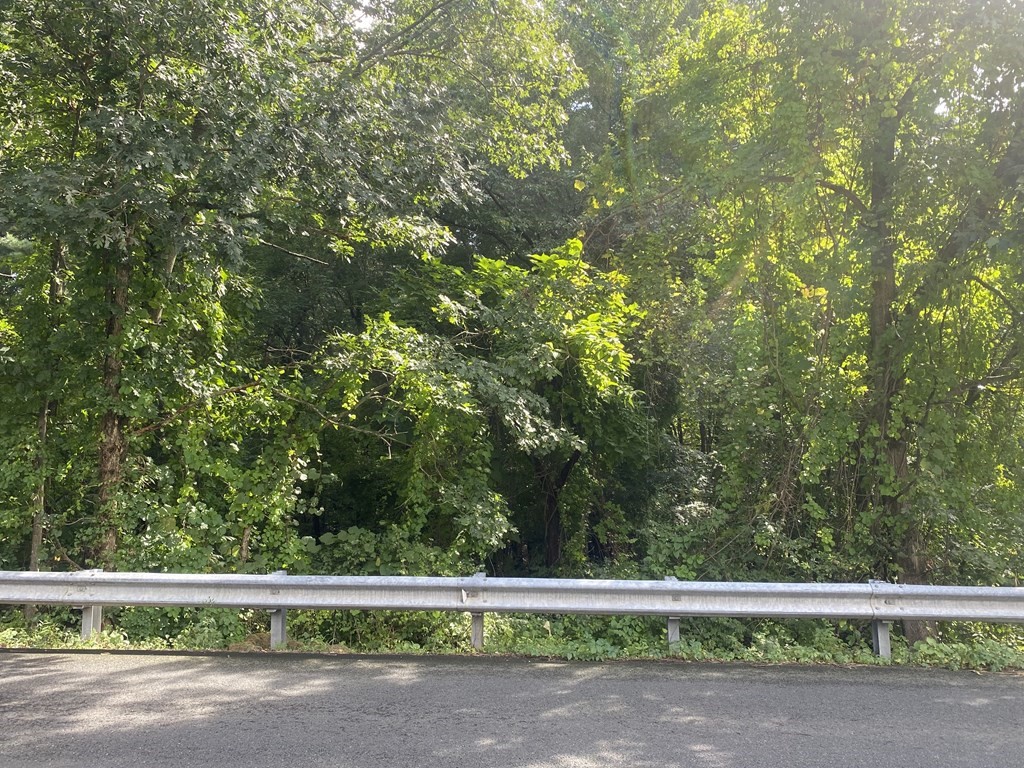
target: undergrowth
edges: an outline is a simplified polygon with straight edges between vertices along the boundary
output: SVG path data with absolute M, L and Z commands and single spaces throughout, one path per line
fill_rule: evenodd
M 485 619 L 485 647 L 482 653 L 572 660 L 663 659 L 768 663 L 908 665 L 980 670 L 1024 669 L 1024 638 L 1018 628 L 970 624 L 942 624 L 939 635 L 910 647 L 895 630 L 892 639 L 892 659 L 880 659 L 872 654 L 869 624 L 862 622 L 807 620 L 780 621 L 697 618 L 681 620 L 681 642 L 669 648 L 663 619 L 647 617 L 550 616 L 486 614 Z M 147 650 L 269 650 L 268 614 L 264 611 L 233 611 L 225 609 L 133 609 L 107 612 L 103 631 L 85 640 L 79 637 L 78 614 L 66 608 L 41 612 L 29 627 L 19 611 L 0 612 L 0 648 Z M 294 611 L 288 615 L 288 650 L 329 653 L 378 653 L 443 654 L 472 653 L 469 615 L 445 613 Z

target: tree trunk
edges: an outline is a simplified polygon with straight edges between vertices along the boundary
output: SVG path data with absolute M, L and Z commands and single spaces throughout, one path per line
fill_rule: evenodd
M 38 474 L 38 479 L 32 502 L 33 517 L 28 571 L 38 571 L 40 566 L 41 550 L 46 498 L 46 481 L 45 477 L 46 465 L 46 448 L 49 417 L 53 401 L 47 400 L 40 409 L 37 424 L 38 445 L 34 468 Z
M 903 582 L 911 584 L 923 584 L 928 583 L 929 572 L 925 539 L 919 521 L 910 521 L 901 549 L 900 564 L 903 570 Z M 921 620 L 903 620 L 904 637 L 910 645 L 934 636 L 937 630 L 937 622 Z
M 105 331 L 106 349 L 103 362 L 102 385 L 108 407 L 102 416 L 98 468 L 99 487 L 98 506 L 99 510 L 100 538 L 96 546 L 96 564 L 105 569 L 112 569 L 117 543 L 118 518 L 117 495 L 120 487 L 127 450 L 126 418 L 122 411 L 120 390 L 123 369 L 122 342 L 125 315 L 127 311 L 129 287 L 132 271 L 131 262 L 127 254 L 122 254 L 115 265 L 107 296 L 109 312 Z
M 548 471 L 539 460 L 534 461 L 544 494 L 543 504 L 545 531 L 545 566 L 554 567 L 560 562 L 562 553 L 562 542 L 564 529 L 561 516 L 560 495 L 569 478 L 572 471 L 582 455 L 581 450 L 575 450 L 556 475 Z
M 28 567 L 28 571 L 39 571 L 42 555 L 42 543 L 45 521 L 46 499 L 47 449 L 49 420 L 56 403 L 48 394 L 41 404 L 37 421 L 37 447 L 33 467 L 38 478 L 32 501 L 32 521 Z M 58 320 L 52 314 L 65 297 L 64 274 L 66 270 L 66 254 L 63 244 L 57 240 L 52 246 L 48 297 L 51 329 L 57 325 Z M 36 613 L 35 605 L 26 605 L 24 611 L 25 621 L 30 624 L 34 621 Z
M 47 433 L 51 401 L 47 399 L 40 409 L 37 425 L 38 445 L 34 464 L 34 468 L 38 476 L 36 488 L 32 500 L 32 508 L 33 512 L 28 567 L 28 571 L 39 571 L 40 567 L 46 498 L 46 453 Z M 34 604 L 27 604 L 24 608 L 24 616 L 27 624 L 33 624 L 36 616 L 36 608 Z
M 913 89 L 903 93 L 895 115 L 881 118 L 877 139 L 868 154 L 870 203 L 866 222 L 871 253 L 871 302 L 869 310 L 869 333 L 868 362 L 872 389 L 864 440 L 876 449 L 869 477 L 868 501 L 879 505 L 888 524 L 904 533 L 896 560 L 903 571 L 903 579 L 910 583 L 926 583 L 929 576 L 925 554 L 926 544 L 920 522 L 913 519 L 905 494 L 909 484 L 908 454 L 911 424 L 898 425 L 893 418 L 893 409 L 905 384 L 907 359 L 899 336 L 896 311 L 898 292 L 896 265 L 897 241 L 893 234 L 892 220 L 895 206 L 896 142 L 900 121 L 914 98 Z M 934 628 L 926 622 L 904 621 L 904 631 L 909 643 L 930 636 Z M 877 435 L 872 437 L 871 427 L 877 428 Z
M 545 531 L 545 565 L 550 568 L 557 565 L 561 559 L 561 548 L 563 533 L 563 529 L 558 501 L 558 493 L 549 487 L 545 490 L 544 509 Z
M 161 276 L 168 291 L 170 290 L 170 283 L 181 248 L 179 244 L 174 244 L 168 250 L 166 254 L 161 272 Z M 150 311 L 151 319 L 155 325 L 161 324 L 165 305 L 162 300 L 158 300 L 154 304 Z M 183 229 L 186 223 L 184 220 L 181 225 Z

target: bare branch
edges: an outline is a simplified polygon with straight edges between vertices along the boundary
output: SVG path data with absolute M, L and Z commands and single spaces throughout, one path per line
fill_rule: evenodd
M 292 251 L 274 243 L 258 238 L 258 242 L 263 245 L 273 248 L 286 254 L 294 257 L 324 266 L 331 266 L 328 262 L 303 254 Z

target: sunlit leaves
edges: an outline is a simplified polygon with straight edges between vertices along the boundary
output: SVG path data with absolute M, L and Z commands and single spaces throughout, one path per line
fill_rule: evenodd
M 37 244 L 28 262 L 12 276 L 1 315 L 19 341 L 4 379 L 20 383 L 3 393 L 13 433 L 30 435 L 40 408 L 53 410 L 50 438 L 81 477 L 86 500 L 98 485 L 85 446 L 101 438 L 100 500 L 109 499 L 111 485 L 126 477 L 118 526 L 126 563 L 146 549 L 153 531 L 180 531 L 177 544 L 163 551 L 169 565 L 271 567 L 276 557 L 301 556 L 288 532 L 297 468 L 315 444 L 329 405 L 342 413 L 355 406 L 357 383 L 343 373 L 339 390 L 312 393 L 301 386 L 301 372 L 268 359 L 252 323 L 257 307 L 266 250 L 320 266 L 366 258 L 368 253 L 441 253 L 452 238 L 434 218 L 441 208 L 462 206 L 476 195 L 480 165 L 491 161 L 519 172 L 562 157 L 555 133 L 564 116 L 559 96 L 574 87 L 576 75 L 542 8 L 513 0 L 502 4 L 500 18 L 489 3 L 443 3 L 444 14 L 418 3 L 380 2 L 361 18 L 347 4 L 298 0 L 97 0 L 68 7 L 48 0 L 31 0 L 0 11 L 0 180 L 0 228 Z M 96 511 L 61 498 L 57 471 L 52 469 L 53 543 L 59 542 L 61 517 L 89 520 Z M 336 328 L 328 326 L 303 343 L 311 349 Z M 115 446 L 102 423 L 126 431 Z

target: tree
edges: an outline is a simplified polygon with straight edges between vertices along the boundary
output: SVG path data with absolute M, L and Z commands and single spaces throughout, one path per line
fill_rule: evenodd
M 971 546 L 950 547 L 950 539 L 980 528 L 1019 529 L 1020 519 L 1005 503 L 1012 493 L 1005 455 L 1017 455 L 1020 338 L 1018 237 L 1020 157 L 1020 13 L 1014 4 L 820 3 L 775 7 L 714 3 L 675 35 L 641 74 L 633 122 L 636 145 L 648 147 L 632 161 L 636 178 L 651 179 L 650 191 L 622 198 L 623 216 L 637 200 L 680 199 L 688 228 L 659 227 L 616 248 L 630 259 L 679 247 L 693 284 L 679 295 L 704 303 L 703 326 L 684 313 L 689 328 L 730 335 L 730 353 L 720 360 L 718 401 L 722 420 L 713 448 L 725 466 L 717 500 L 742 518 L 754 552 L 808 575 L 889 576 L 917 582 L 956 572 L 971 562 Z M 999 497 L 962 493 L 958 473 L 972 487 L 1002 487 Z M 969 434 L 979 431 L 999 443 L 996 451 L 978 451 Z M 1001 580 L 1006 561 L 987 578 Z
M 45 316 L 17 315 L 30 329 L 21 362 L 51 334 L 63 328 L 70 353 L 61 364 L 72 373 L 49 383 L 31 410 L 39 414 L 35 456 L 47 455 L 47 424 L 56 410 L 66 413 L 63 428 L 81 434 L 75 445 L 98 441 L 89 507 L 95 505 L 90 560 L 106 567 L 113 565 L 119 531 L 132 526 L 122 503 L 128 459 L 152 452 L 153 424 L 171 427 L 176 413 L 195 415 L 194 402 L 217 403 L 221 392 L 253 391 L 260 360 L 229 360 L 226 348 L 234 319 L 229 312 L 245 305 L 244 258 L 256 246 L 303 259 L 339 258 L 364 243 L 388 242 L 389 247 L 421 248 L 444 240 L 443 229 L 430 221 L 429 214 L 472 193 L 475 163 L 484 158 L 522 168 L 558 156 L 551 138 L 561 111 L 555 96 L 572 82 L 571 67 L 529 3 L 505 2 L 501 21 L 482 3 L 379 4 L 361 24 L 347 5 L 313 2 L 94 0 L 69 9 L 47 0 L 5 6 L 0 22 L 0 79 L 5 95 L 0 227 L 36 244 L 34 267 L 48 262 L 51 288 Z M 83 398 L 61 405 L 71 380 L 81 382 Z M 473 109 L 502 107 L 503 119 L 484 121 Z M 14 301 L 23 309 L 33 305 L 26 281 Z M 500 41 L 495 54 L 472 48 L 471 42 Z M 469 22 L 454 32 L 450 24 L 457 11 Z M 50 371 L 50 357 L 29 364 Z M 45 460 L 37 457 L 38 475 L 46 477 Z M 37 517 L 46 506 L 40 495 L 35 504 Z
M 400 291 L 389 296 L 390 313 L 368 316 L 364 333 L 337 335 L 316 357 L 321 389 L 338 392 L 329 398 L 342 435 L 367 435 L 366 440 L 324 440 L 323 466 L 342 486 L 355 484 L 368 469 L 352 459 L 352 447 L 370 440 L 391 469 L 377 471 L 375 506 L 387 510 L 380 522 L 398 527 L 407 540 L 422 542 L 479 563 L 506 548 L 512 533 L 527 552 L 541 550 L 546 568 L 568 565 L 562 558 L 568 527 L 574 540 L 573 564 L 585 561 L 592 521 L 602 517 L 599 476 L 643 455 L 646 420 L 629 381 L 630 356 L 623 344 L 639 313 L 624 297 L 622 276 L 602 274 L 582 261 L 578 240 L 552 254 L 532 256 L 529 270 L 481 256 L 469 270 L 432 260 L 406 274 Z M 327 510 L 329 544 L 351 519 Z M 571 503 L 565 500 L 569 487 L 578 489 Z M 338 493 L 329 483 L 320 497 Z

